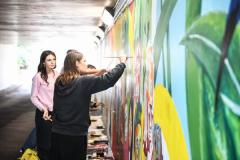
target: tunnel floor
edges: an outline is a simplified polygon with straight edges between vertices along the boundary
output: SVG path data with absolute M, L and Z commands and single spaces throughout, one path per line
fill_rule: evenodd
M 34 126 L 34 121 L 35 109 L 30 100 L 30 95 L 23 93 L 21 93 L 19 87 L 14 86 L 1 91 L 0 92 L 0 156 L 2 160 L 12 160 L 16 159 L 19 155 L 19 149 L 20 149 L 29 133 Z

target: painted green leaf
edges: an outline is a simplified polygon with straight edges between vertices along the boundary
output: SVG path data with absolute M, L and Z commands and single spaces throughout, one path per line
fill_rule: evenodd
M 204 16 L 199 19 L 192 25 L 184 38 L 181 43 L 185 45 L 189 49 L 191 50 L 201 66 L 205 72 L 209 77 L 211 81 L 211 84 L 215 87 L 216 78 L 219 65 L 220 53 L 221 55 L 220 46 L 224 30 L 225 23 L 226 17 L 223 13 L 211 13 L 205 16 Z M 226 88 L 223 92 L 229 96 L 234 101 L 240 106 L 240 99 L 239 101 L 240 92 L 240 88 L 239 84 L 240 78 L 240 63 L 238 62 L 240 59 L 240 53 L 239 49 L 240 45 L 239 41 L 240 33 L 240 27 L 238 27 L 235 33 L 231 44 L 229 50 L 229 55 L 225 62 L 225 67 L 227 71 L 225 71 L 229 74 L 224 76 L 231 78 L 230 79 L 227 84 L 228 84 Z M 232 86 L 231 89 L 229 89 L 229 86 Z
M 239 64 L 240 56 L 239 51 L 240 45 L 239 41 L 240 33 L 239 26 L 234 34 L 229 50 L 228 58 L 225 61 L 225 67 L 223 73 L 220 91 L 221 102 L 219 104 L 219 110 L 215 113 L 214 106 L 214 100 L 216 80 L 219 65 L 219 61 L 221 52 L 220 48 L 224 31 L 226 19 L 226 15 L 223 13 L 210 13 L 201 17 L 191 25 L 181 43 L 185 45 L 192 53 L 198 63 L 200 68 L 203 70 L 202 85 L 203 86 L 202 90 L 199 94 L 199 96 L 203 96 L 203 113 L 198 117 L 205 117 L 199 121 L 204 124 L 201 129 L 209 133 L 200 138 L 207 140 L 208 144 L 210 147 L 211 154 L 207 159 L 240 159 L 240 151 L 237 149 L 240 148 L 240 84 L 239 86 L 240 78 L 240 62 Z M 192 96 L 189 92 L 187 98 L 191 100 Z M 187 106 L 191 108 L 195 106 Z M 192 76 L 194 76 L 193 72 Z
M 205 131 L 204 133 L 200 132 L 203 124 L 202 121 L 202 115 L 203 110 L 202 103 L 202 96 L 198 94 L 202 89 L 201 76 L 202 78 L 202 69 L 198 64 L 190 50 L 186 49 L 186 55 L 185 53 L 186 62 L 185 66 L 186 74 L 186 95 L 192 95 L 187 97 L 187 106 L 191 106 L 192 107 L 187 107 L 188 123 L 189 129 L 189 134 L 191 150 L 191 155 L 192 159 L 196 159 L 200 160 L 203 159 L 207 159 L 208 154 L 209 150 L 205 149 L 207 148 L 206 142 L 200 137 L 205 137 Z M 200 17 L 201 13 L 201 6 L 202 0 L 186 0 L 186 16 L 185 26 L 187 30 L 193 23 L 194 23 L 196 19 Z
M 154 53 L 155 51 L 154 58 L 154 62 L 155 66 L 158 66 L 160 58 L 160 55 L 163 44 L 164 37 L 167 31 L 170 19 L 171 16 L 174 8 L 176 4 L 177 0 L 168 0 L 163 2 L 165 3 L 163 4 L 161 13 L 160 18 L 157 25 L 156 33 L 154 41 Z M 154 72 L 154 74 L 157 75 L 157 67 L 155 67 Z M 156 82 L 156 76 L 154 81 Z
M 219 47 L 221 43 L 223 35 L 225 22 L 225 15 L 222 13 L 211 13 L 205 16 L 204 16 L 199 19 L 191 26 L 186 35 L 181 42 L 183 44 L 189 49 L 192 51 L 194 55 L 202 66 L 206 69 L 207 73 L 211 79 L 211 83 L 215 86 L 215 80 L 217 75 L 217 71 L 219 62 L 220 55 L 220 51 Z

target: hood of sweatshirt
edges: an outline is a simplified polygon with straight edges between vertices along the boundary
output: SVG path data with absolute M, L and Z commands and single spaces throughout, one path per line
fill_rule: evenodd
M 55 93 L 60 96 L 65 96 L 70 94 L 76 89 L 78 84 L 77 81 L 77 79 L 80 77 L 76 78 L 70 83 L 66 85 L 62 84 L 62 82 L 57 83 L 55 86 Z

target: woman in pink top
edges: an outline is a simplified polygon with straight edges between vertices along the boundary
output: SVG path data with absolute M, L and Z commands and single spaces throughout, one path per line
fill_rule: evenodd
M 53 108 L 53 99 L 54 85 L 55 81 L 59 75 L 60 74 L 53 70 L 56 68 L 56 57 L 55 53 L 49 50 L 45 50 L 47 51 L 43 51 L 40 58 L 40 62 L 38 66 L 38 72 L 33 78 L 32 85 L 31 100 L 33 104 L 37 107 L 36 112 L 35 119 L 37 135 L 37 147 L 38 155 L 41 160 L 49 160 L 49 156 L 51 143 L 51 115 Z

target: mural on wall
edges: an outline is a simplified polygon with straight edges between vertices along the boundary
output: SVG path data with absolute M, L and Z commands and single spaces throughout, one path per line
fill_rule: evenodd
M 240 56 L 239 51 L 239 27 L 236 26 L 237 18 L 239 18 L 239 12 L 240 5 L 239 1 L 232 0 L 231 3 L 225 3 L 226 6 L 231 6 L 228 12 L 215 11 L 200 15 L 201 11 L 196 4 L 201 4 L 201 0 L 197 3 L 192 1 L 187 2 L 196 11 L 188 12 L 187 17 L 188 22 L 187 27 L 187 31 L 181 43 L 186 46 L 187 50 L 186 59 L 187 72 L 186 76 L 187 86 L 188 109 L 189 127 L 192 155 L 193 158 L 201 157 L 201 159 L 240 159 L 240 153 L 238 149 L 240 145 L 240 136 L 239 132 L 240 126 L 239 112 L 240 106 L 240 99 L 239 76 L 240 66 L 237 60 Z M 199 126 L 198 131 L 194 131 L 194 126 Z M 197 78 L 193 82 L 193 77 Z M 223 61 L 221 60 L 224 55 Z
M 126 72 L 114 89 L 106 93 L 105 98 L 107 104 L 111 106 L 111 121 L 109 127 L 113 152 L 116 159 L 132 159 L 136 160 L 143 159 L 155 160 L 176 159 L 210 159 L 240 159 L 240 114 L 240 58 L 239 47 L 240 28 L 238 24 L 240 17 L 240 1 L 238 0 L 216 2 L 216 0 L 208 0 L 204 1 L 198 0 L 134 0 L 116 22 L 114 26 L 109 32 L 105 40 L 105 46 L 102 50 L 102 54 L 111 51 L 115 56 L 126 52 L 130 57 Z

